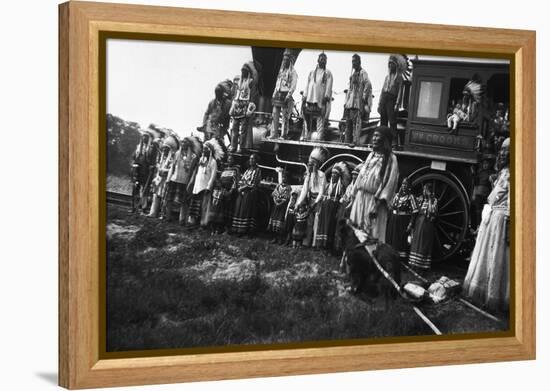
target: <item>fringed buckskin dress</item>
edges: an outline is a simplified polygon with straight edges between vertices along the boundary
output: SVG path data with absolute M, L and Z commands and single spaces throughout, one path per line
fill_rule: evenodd
M 463 293 L 469 299 L 479 305 L 492 310 L 507 311 L 509 303 L 509 244 L 507 238 L 507 233 L 509 221 L 509 169 L 505 168 L 500 172 L 493 189 L 488 197 L 488 202 L 485 206 L 475 245 L 468 270 L 463 285 Z

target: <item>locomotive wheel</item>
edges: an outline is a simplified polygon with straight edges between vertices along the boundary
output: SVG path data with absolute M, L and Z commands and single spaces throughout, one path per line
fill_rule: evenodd
M 421 196 L 424 183 L 431 183 L 433 188 L 434 193 L 438 200 L 438 217 L 436 221 L 436 234 L 432 257 L 435 262 L 443 261 L 452 257 L 458 250 L 463 242 L 467 231 L 469 219 L 469 209 L 467 199 L 460 188 L 453 180 L 446 176 L 438 173 L 428 173 L 413 179 L 412 184 L 413 194 Z

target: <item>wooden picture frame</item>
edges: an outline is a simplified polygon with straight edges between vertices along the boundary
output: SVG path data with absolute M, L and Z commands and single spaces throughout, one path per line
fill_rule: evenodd
M 167 383 L 191 381 L 302 374 L 533 359 L 535 352 L 535 32 L 528 31 L 345 19 L 81 2 L 70 2 L 59 5 L 59 326 L 59 385 L 72 389 L 80 388 Z M 100 288 L 100 255 L 104 252 L 101 201 L 99 195 L 105 186 L 100 179 L 106 162 L 100 160 L 99 111 L 105 100 L 100 98 L 99 76 L 100 34 L 105 31 L 151 34 L 164 41 L 183 36 L 196 42 L 239 43 L 315 47 L 372 51 L 394 51 L 465 56 L 509 58 L 515 87 L 511 96 L 512 109 L 513 215 L 511 251 L 513 255 L 511 316 L 513 328 L 507 336 L 469 338 L 436 338 L 428 342 L 417 340 L 388 342 L 384 340 L 370 344 L 321 347 L 295 347 L 287 349 L 254 350 L 165 356 L 104 359 L 100 353 L 102 315 L 99 308 L 105 294 Z

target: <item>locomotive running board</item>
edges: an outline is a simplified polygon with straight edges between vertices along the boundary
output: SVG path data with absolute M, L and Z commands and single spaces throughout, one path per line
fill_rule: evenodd
M 313 148 L 318 146 L 330 149 L 337 149 L 351 151 L 371 152 L 373 147 L 365 146 L 351 146 L 348 144 L 336 142 L 301 141 L 296 140 L 274 139 L 262 139 L 262 142 L 269 144 L 282 145 L 293 145 Z M 431 153 L 421 152 L 408 149 L 404 150 L 394 150 L 393 153 L 397 156 L 408 156 L 421 158 L 434 161 L 455 162 L 474 164 L 478 164 L 477 158 L 466 158 L 450 156 L 444 156 Z

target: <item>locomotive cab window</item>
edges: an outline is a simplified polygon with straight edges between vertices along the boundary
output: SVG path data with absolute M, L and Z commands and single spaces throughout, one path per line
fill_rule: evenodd
M 435 119 L 439 118 L 440 114 L 441 101 L 443 88 L 443 82 L 439 81 L 423 80 L 420 83 L 419 93 L 416 117 L 420 118 Z
M 461 104 L 463 101 L 463 91 L 465 87 L 469 80 L 468 78 L 451 78 L 450 82 L 449 95 L 449 105 L 448 110 L 451 114 L 456 104 Z

